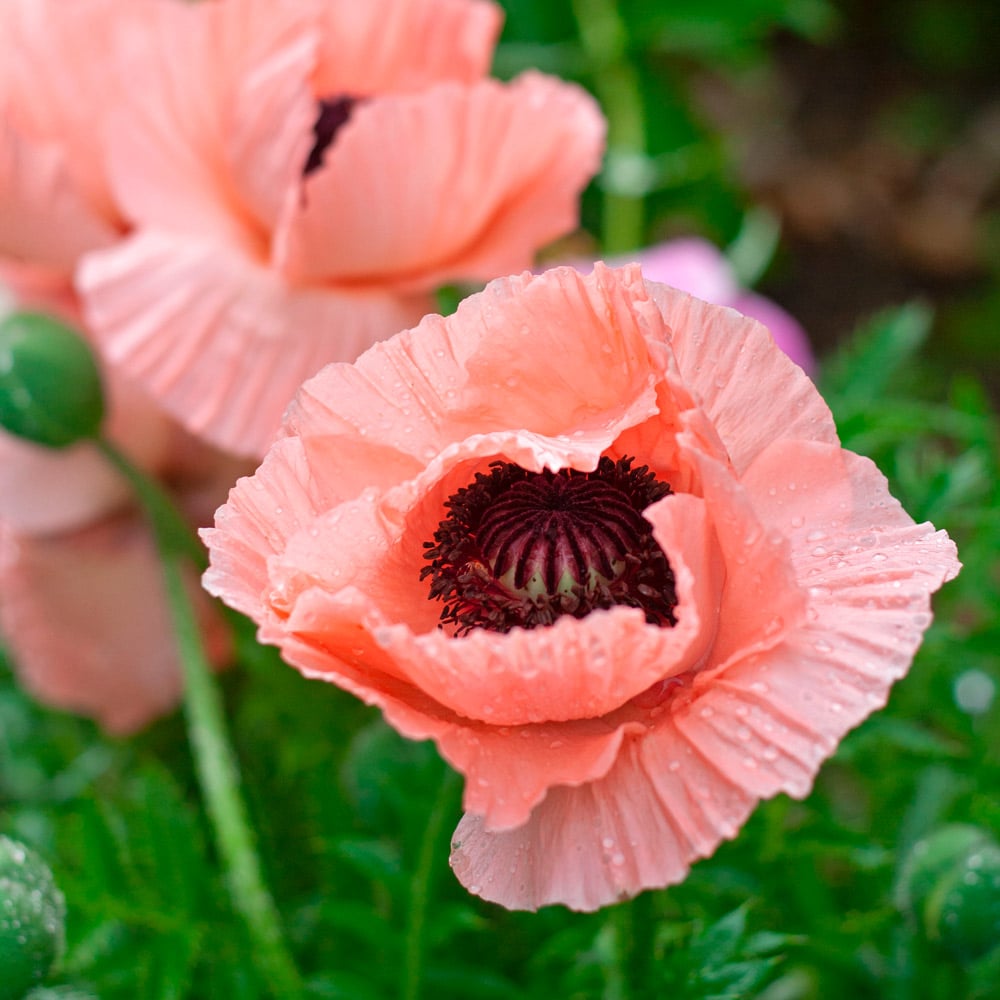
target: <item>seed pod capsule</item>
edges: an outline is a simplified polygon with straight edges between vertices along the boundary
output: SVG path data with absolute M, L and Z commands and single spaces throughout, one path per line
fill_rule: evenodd
M 974 826 L 955 824 L 939 829 L 915 845 L 903 867 L 898 888 L 897 903 L 929 940 L 937 942 L 957 960 L 964 963 L 981 958 L 1000 944 L 1000 847 L 987 832 Z
M 16 841 L 0 835 L 0 971 L 0 1000 L 20 1000 L 30 988 L 44 980 L 62 951 L 64 938 L 65 904 L 63 895 L 55 884 L 51 871 L 37 854 Z

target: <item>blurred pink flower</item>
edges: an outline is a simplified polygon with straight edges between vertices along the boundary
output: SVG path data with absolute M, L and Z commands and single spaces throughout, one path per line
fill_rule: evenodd
M 22 685 L 45 705 L 94 718 L 111 734 L 129 734 L 175 707 L 181 697 L 182 681 L 172 628 L 160 582 L 160 565 L 146 524 L 139 510 L 126 507 L 62 535 L 19 535 L 0 520 L 0 631 Z M 229 652 L 225 631 L 191 573 L 189 589 L 213 660 L 220 663 Z
M 260 469 L 235 487 L 205 536 L 212 557 L 205 587 L 257 621 L 260 635 L 306 676 L 335 683 L 375 705 L 404 736 L 435 740 L 443 756 L 466 777 L 463 817 L 454 840 L 452 866 L 469 890 L 509 907 L 532 908 L 555 902 L 586 910 L 683 878 L 690 864 L 736 833 L 759 799 L 784 791 L 801 798 L 839 739 L 886 699 L 891 683 L 905 673 L 930 619 L 929 595 L 960 568 L 952 541 L 928 524 L 915 525 L 889 493 L 873 463 L 840 448 L 831 415 L 812 384 L 757 322 L 643 279 L 636 265 L 612 271 L 599 263 L 590 277 L 568 268 L 494 281 L 445 319 L 433 315 L 348 364 L 332 364 L 302 387 Z
M 124 221 L 110 193 L 101 138 L 113 101 L 113 79 L 100 47 L 121 0 L 0 0 L 0 33 L 5 44 L 0 69 L 0 266 L 8 283 L 20 289 L 22 282 L 29 287 L 31 300 L 65 304 L 71 294 L 73 273 L 82 253 L 111 245 L 126 230 Z
M 530 71 L 507 85 L 484 78 L 500 24 L 500 8 L 484 0 L 390 0 L 368 4 L 347 0 L 181 2 L 177 0 L 119 0 L 113 24 L 81 33 L 80 45 L 117 77 L 116 91 L 101 140 L 114 198 L 134 230 L 127 237 L 86 256 L 77 279 L 87 318 L 111 363 L 129 373 L 190 430 L 232 453 L 263 453 L 296 386 L 330 360 L 351 360 L 374 341 L 416 321 L 430 308 L 434 288 L 453 279 L 482 280 L 530 265 L 536 248 L 576 226 L 579 193 L 599 166 L 605 125 L 594 101 L 578 88 Z
M 45 449 L 0 432 L 0 638 L 11 654 L 15 670 L 26 688 L 45 704 L 96 718 L 110 733 L 129 733 L 174 707 L 181 694 L 181 676 L 161 582 L 161 570 L 150 531 L 128 485 L 91 443 L 83 443 L 60 450 Z M 182 431 L 139 391 L 114 375 L 105 387 L 111 403 L 106 434 L 147 472 L 157 475 L 184 510 L 193 526 L 204 525 L 244 465 L 211 449 Z M 212 659 L 221 664 L 228 652 L 227 633 L 191 570 L 190 586 Z
M 619 266 L 634 261 L 640 264 L 646 279 L 669 285 L 711 303 L 730 307 L 760 322 L 768 328 L 780 348 L 811 376 L 815 370 L 815 358 L 804 330 L 792 316 L 771 300 L 740 287 L 731 266 L 722 252 L 709 241 L 696 237 L 683 237 L 660 243 L 631 255 L 625 255 L 607 262 L 612 266 Z M 589 271 L 590 266 L 572 262 L 580 270 Z

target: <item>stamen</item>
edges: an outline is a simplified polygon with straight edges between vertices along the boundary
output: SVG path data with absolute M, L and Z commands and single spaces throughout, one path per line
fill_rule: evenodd
M 580 618 L 597 609 L 621 605 L 641 608 L 649 623 L 667 627 L 676 624 L 674 612 L 677 602 L 674 577 L 666 557 L 653 538 L 651 525 L 641 516 L 644 509 L 672 491 L 644 466 L 633 469 L 631 457 L 614 461 L 605 456 L 592 473 L 570 470 L 531 472 L 513 463 L 496 462 L 449 498 L 445 505 L 449 512 L 425 547 L 431 564 L 423 568 L 420 579 L 431 577 L 429 598 L 445 602 L 440 624 L 455 626 L 457 636 L 479 627 L 505 633 L 515 626 L 530 628 L 548 624 L 564 613 Z
M 310 152 L 303 170 L 303 175 L 307 176 L 323 164 L 326 151 L 332 143 L 338 130 L 348 121 L 358 99 L 344 95 L 334 98 L 320 100 L 318 116 L 313 127 L 315 142 Z

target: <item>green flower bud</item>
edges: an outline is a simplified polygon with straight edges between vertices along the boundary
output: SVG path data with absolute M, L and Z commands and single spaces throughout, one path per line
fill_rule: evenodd
M 955 824 L 943 827 L 917 843 L 903 867 L 899 884 L 898 902 L 928 939 L 938 943 L 960 962 L 972 962 L 985 955 L 1000 943 L 1000 847 L 986 831 L 971 826 Z
M 59 321 L 38 313 L 22 312 L 9 315 L 0 322 L 0 427 L 12 434 L 44 446 L 59 448 L 97 435 L 104 415 L 104 400 L 99 372 L 91 349 L 80 336 Z
M 22 1000 L 27 991 L 45 978 L 62 950 L 64 935 L 65 903 L 48 867 L 35 853 L 16 841 L 0 836 L 0 1000 Z

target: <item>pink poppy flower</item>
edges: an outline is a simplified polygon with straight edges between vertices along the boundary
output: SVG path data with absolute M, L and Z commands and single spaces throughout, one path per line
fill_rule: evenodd
M 465 779 L 464 816 L 454 838 L 452 867 L 471 891 L 509 907 L 532 908 L 556 902 L 584 911 L 683 878 L 691 863 L 736 833 L 758 800 L 782 791 L 801 798 L 842 735 L 885 701 L 891 683 L 905 673 L 930 618 L 929 595 L 960 568 L 952 541 L 928 524 L 913 524 L 872 462 L 840 448 L 831 415 L 808 377 L 783 354 L 760 323 L 644 279 L 636 265 L 613 271 L 598 263 L 588 277 L 568 267 L 494 281 L 446 319 L 436 316 L 368 351 L 353 365 L 332 364 L 303 386 L 260 469 L 235 487 L 205 536 L 212 557 L 205 587 L 257 621 L 261 640 L 276 645 L 305 676 L 335 683 L 382 709 L 387 721 L 409 738 L 432 740 Z
M 646 279 L 672 286 L 711 303 L 728 306 L 760 322 L 769 329 L 777 344 L 786 354 L 809 374 L 815 372 L 815 360 L 807 335 L 797 320 L 770 299 L 740 287 L 731 266 L 722 252 L 709 241 L 696 237 L 684 237 L 663 242 L 630 255 L 608 261 L 611 266 L 618 266 L 634 261 L 640 264 Z M 585 273 L 593 266 L 570 262 Z
M 214 4 L 127 0 L 133 16 L 101 43 L 103 56 L 120 75 L 119 95 L 106 142 L 112 189 L 136 229 L 128 239 L 86 258 L 78 280 L 88 319 L 109 358 L 142 383 L 187 428 L 231 452 L 261 454 L 278 428 L 282 412 L 301 381 L 331 360 L 352 360 L 373 342 L 415 322 L 429 309 L 434 288 L 453 279 L 482 280 L 530 265 L 535 249 L 576 225 L 578 193 L 599 167 L 605 125 L 594 101 L 577 88 L 531 72 L 506 85 L 484 78 L 500 23 L 499 7 L 483 0 L 404 0 L 365 5 L 349 0 L 277 4 L 270 0 L 220 0 Z
M 18 289 L 23 281 L 30 287 L 33 300 L 64 303 L 71 290 L 72 275 L 82 253 L 112 245 L 126 226 L 110 193 L 100 138 L 110 108 L 113 83 L 100 43 L 121 6 L 116 0 L 1 0 L 0 5 L 0 31 L 5 45 L 0 70 L 0 262 L 7 282 Z
M 149 529 L 126 483 L 90 443 L 55 451 L 0 434 L 0 639 L 9 650 L 20 681 L 43 703 L 95 718 L 111 733 L 130 733 L 177 705 L 181 692 L 181 675 L 161 582 L 161 569 Z M 129 384 L 111 378 L 109 435 L 148 471 L 156 473 L 185 510 L 193 526 L 207 523 L 214 508 L 243 467 L 181 431 Z M 212 659 L 221 664 L 229 651 L 225 630 L 191 571 L 190 586 Z

